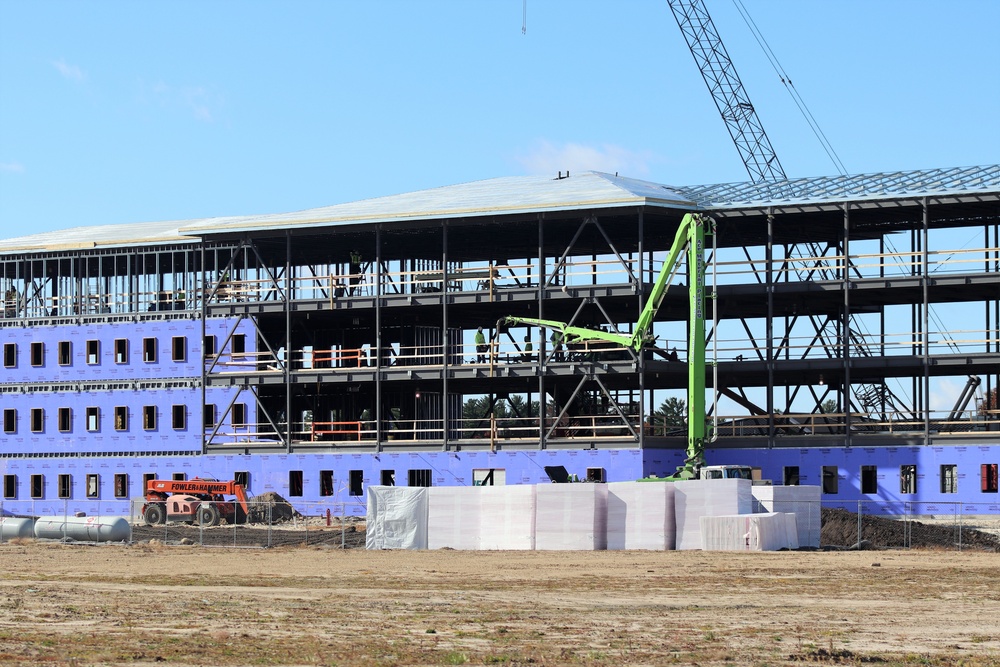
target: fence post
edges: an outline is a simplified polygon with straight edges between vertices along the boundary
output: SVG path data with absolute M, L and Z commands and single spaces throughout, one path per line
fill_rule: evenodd
M 862 521 L 863 501 L 859 499 L 858 503 L 857 520 L 857 540 L 856 542 L 859 549 L 860 549 L 860 544 L 862 540 Z
M 959 527 L 958 534 L 958 549 L 961 553 L 962 550 L 963 530 L 964 509 L 964 505 L 960 503 L 959 506 Z

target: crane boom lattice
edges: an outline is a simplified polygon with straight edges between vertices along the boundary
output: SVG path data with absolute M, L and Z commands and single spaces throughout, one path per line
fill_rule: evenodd
M 721 39 L 702 0 L 668 0 L 669 5 L 717 107 L 737 148 L 752 181 L 756 183 L 769 182 L 786 179 L 784 171 L 768 138 Z

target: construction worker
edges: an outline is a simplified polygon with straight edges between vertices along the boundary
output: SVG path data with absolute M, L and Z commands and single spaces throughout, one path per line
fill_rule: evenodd
M 349 281 L 350 287 L 349 294 L 354 295 L 356 287 L 361 281 L 361 270 L 362 256 L 360 252 L 355 249 L 350 251 L 349 270 Z
M 553 361 L 563 361 L 562 342 L 563 344 L 563 333 L 559 330 L 554 330 L 550 337 L 553 347 Z
M 531 341 L 530 336 L 526 335 L 524 338 L 524 341 L 522 357 L 522 361 L 527 362 L 531 362 L 533 359 L 533 347 Z
M 480 325 L 475 335 L 474 339 L 477 355 L 477 363 L 486 363 L 486 355 L 488 348 L 483 328 Z

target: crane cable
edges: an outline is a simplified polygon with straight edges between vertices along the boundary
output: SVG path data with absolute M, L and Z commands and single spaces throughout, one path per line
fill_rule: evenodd
M 786 73 L 761 32 L 751 17 L 741 0 L 732 0 L 735 6 L 783 84 L 814 134 L 840 175 L 847 176 L 847 171 L 833 147 L 823 132 L 818 123 L 795 88 L 790 76 Z

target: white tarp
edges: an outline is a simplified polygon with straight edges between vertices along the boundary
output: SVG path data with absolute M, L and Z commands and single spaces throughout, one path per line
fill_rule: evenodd
M 704 516 L 714 516 L 750 514 L 753 508 L 752 481 L 743 479 L 707 479 L 705 480 L 687 480 L 674 482 L 675 491 L 676 546 L 677 550 L 702 549 L 700 518 Z
M 799 547 L 820 547 L 821 521 L 821 486 L 754 486 L 752 492 L 756 507 L 754 511 L 795 513 Z
M 605 550 L 607 545 L 607 506 L 608 494 L 607 483 L 563 483 L 559 484 L 543 484 L 536 487 L 535 549 L 540 550 Z
M 480 495 L 480 550 L 531 550 L 535 548 L 536 485 L 511 485 L 475 487 Z
M 791 513 L 768 513 L 719 516 L 702 516 L 699 520 L 701 532 L 701 549 L 709 551 L 772 551 L 798 548 L 795 515 Z
M 427 487 L 369 486 L 367 498 L 367 522 L 366 549 L 426 549 L 428 545 L 427 539 L 428 527 L 428 504 Z
M 427 525 L 427 549 L 449 548 L 460 550 L 476 550 L 480 548 L 481 507 L 482 487 L 432 487 L 427 489 L 428 520 Z
M 612 550 L 634 549 L 671 550 L 675 548 L 675 531 L 674 482 L 609 482 L 608 492 L 607 549 Z

